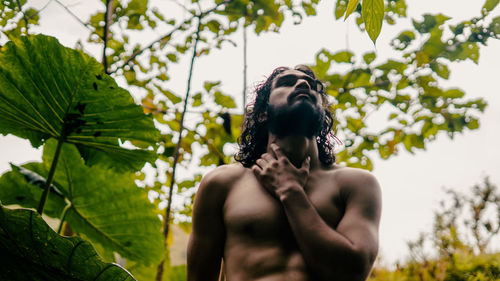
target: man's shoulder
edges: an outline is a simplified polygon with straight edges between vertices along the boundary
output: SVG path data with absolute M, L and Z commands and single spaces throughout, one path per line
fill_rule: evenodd
M 334 178 L 336 184 L 340 187 L 343 192 L 351 193 L 352 192 L 359 192 L 372 195 L 380 193 L 380 186 L 377 179 L 373 174 L 368 171 L 362 169 L 349 167 L 343 167 L 337 165 L 329 171 Z
M 203 185 L 212 186 L 220 188 L 225 187 L 229 187 L 242 177 L 243 175 L 249 171 L 248 169 L 243 166 L 239 163 L 232 163 L 234 164 L 221 165 L 206 174 L 203 178 L 202 183 Z

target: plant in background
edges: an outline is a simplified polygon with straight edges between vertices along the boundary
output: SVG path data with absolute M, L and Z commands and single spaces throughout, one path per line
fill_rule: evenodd
M 36 208 L 40 216 L 48 204 L 46 215 L 60 219 L 59 232 L 63 232 L 63 226 L 95 243 L 102 245 L 108 257 L 114 251 L 127 258 L 149 264 L 158 262 L 163 253 L 159 248 L 163 239 L 159 233 L 160 223 L 144 191 L 135 186 L 133 173 L 154 158 L 154 152 L 146 148 L 155 146 L 158 134 L 151 117 L 144 114 L 140 106 L 135 104 L 128 92 L 117 86 L 113 79 L 104 73 L 101 65 L 94 59 L 78 51 L 63 47 L 55 38 L 42 35 L 20 37 L 7 43 L 0 52 L 0 113 L 3 117 L 0 123 L 0 134 L 11 134 L 28 139 L 35 148 L 44 144 L 43 163 L 27 163 L 20 167 L 14 166 L 12 171 L 5 174 L 0 178 L 0 199 L 3 204 L 15 204 L 30 208 Z M 87 279 L 77 275 L 87 266 L 86 256 L 92 255 L 91 247 L 79 240 L 58 238 L 33 212 L 29 210 L 7 210 L 2 205 L 2 256 L 9 256 L 19 260 L 18 266 L 2 264 L 5 279 L 24 278 L 25 270 L 24 265 L 33 263 L 40 266 L 40 272 L 34 274 L 33 280 L 42 279 L 53 271 L 63 270 L 62 274 Z M 42 251 L 39 245 L 48 243 L 53 238 L 53 251 Z M 133 142 L 135 149 L 123 148 L 120 143 Z M 102 271 L 93 271 L 96 275 L 87 278 L 105 278 Z M 42 258 L 58 261 L 47 265 Z M 116 271 L 113 267 L 102 265 L 102 269 Z M 32 236 L 32 242 L 22 240 L 27 236 Z M 69 268 L 59 268 L 64 262 L 68 263 Z M 59 248 L 66 254 L 65 258 L 58 258 L 62 253 Z M 87 250 L 78 250 L 81 244 Z M 14 221 L 16 225 L 5 225 Z M 72 263 L 81 260 L 73 267 Z M 17 234 L 26 231 L 24 235 Z
M 234 44 L 236 32 L 242 29 L 245 43 L 247 29 L 257 33 L 279 31 L 284 21 L 291 17 L 298 25 L 305 16 L 315 16 L 318 1 L 193 1 L 179 6 L 184 16 L 169 14 L 170 10 L 146 0 L 104 0 L 86 20 L 59 1 L 49 1 L 46 5 L 58 5 L 90 32 L 74 46 L 82 52 L 66 49 L 52 55 L 44 44 L 35 45 L 25 56 L 24 62 L 11 54 L 3 65 L 9 72 L 11 61 L 21 61 L 10 75 L 18 78 L 21 91 L 6 91 L 4 96 L 27 91 L 36 102 L 32 104 L 38 114 L 32 116 L 33 108 L 26 103 L 16 111 L 3 103 L 0 108 L 10 119 L 0 120 L 1 134 L 11 133 L 29 139 L 36 148 L 46 141 L 43 163 L 31 163 L 14 168 L 0 179 L 7 184 L 0 185 L 0 201 L 38 208 L 43 186 L 47 196 L 44 214 L 61 219 L 60 230 L 67 233 L 75 232 L 90 239 L 106 261 L 120 261 L 141 280 L 167 279 L 179 270 L 168 267 L 169 226 L 173 221 L 172 216 L 189 232 L 192 201 L 203 170 L 192 168 L 199 159 L 201 168 L 232 162 L 231 146 L 235 146 L 242 118 L 233 98 L 224 93 L 223 81 L 208 81 L 200 85 L 192 85 L 191 79 L 199 58 L 225 46 Z M 384 160 L 393 156 L 403 147 L 411 152 L 436 139 L 439 132 L 453 136 L 467 128 L 473 130 L 479 127 L 478 116 L 487 105 L 483 99 L 468 100 L 461 90 L 440 88 L 439 81 L 450 76 L 449 61 L 477 60 L 480 47 L 490 38 L 498 38 L 500 18 L 491 19 L 491 12 L 499 1 L 487 0 L 481 15 L 453 26 L 447 25 L 445 15 L 426 15 L 392 41 L 392 46 L 398 55 L 380 63 L 375 52 L 358 55 L 346 50 L 335 52 L 320 50 L 312 67 L 326 84 L 337 119 L 335 130 L 345 140 L 346 148 L 338 154 L 338 160 L 350 166 L 372 169 L 371 152 L 378 152 Z M 384 22 L 392 25 L 400 18 L 406 17 L 406 2 L 402 0 L 337 0 L 335 7 L 335 18 L 354 16 L 359 27 L 366 30 L 374 43 Z M 12 41 L 2 48 L 2 53 L 20 42 L 19 36 L 38 24 L 46 6 L 36 9 L 21 1 L 0 1 L 0 35 Z M 149 246 L 141 253 L 132 254 L 139 245 L 118 227 L 161 214 L 163 224 L 148 242 L 162 243 L 149 258 L 149 267 L 143 256 Z M 190 59 L 185 92 L 181 93 L 171 90 L 171 81 L 179 76 L 170 67 L 185 58 Z M 366 126 L 373 114 L 382 107 L 389 108 L 389 124 L 376 132 Z M 135 187 L 134 179 L 143 179 L 145 174 L 134 174 L 147 162 L 155 169 L 151 181 L 139 183 L 144 189 Z M 69 100 L 61 89 L 80 90 L 92 98 Z M 142 108 L 135 106 L 130 96 L 113 82 L 112 78 L 119 80 L 141 101 Z M 57 54 L 78 53 L 86 61 L 56 60 Z M 83 54 L 83 50 L 100 49 L 100 64 Z M 175 174 L 179 168 L 186 170 L 188 174 L 181 180 Z M 147 203 L 146 192 L 157 207 L 154 211 Z M 97 175 L 89 178 L 72 179 L 81 173 Z M 340 74 L 337 69 L 338 64 L 348 66 L 348 70 Z M 184 203 L 181 207 L 171 206 L 175 197 Z M 40 68 L 22 68 L 35 62 Z M 117 205 L 102 204 L 116 198 Z M 23 188 L 2 187 L 15 183 Z M 144 116 L 143 112 L 150 114 L 156 122 Z M 118 189 L 129 195 L 117 196 Z M 77 189 L 85 195 L 74 197 Z M 33 61 L 29 56 L 46 58 Z M 156 38 L 146 42 L 142 38 L 149 37 Z M 119 143 L 136 149 L 125 149 Z M 246 93 L 245 77 L 242 93 Z M 53 90 L 45 94 L 45 86 Z M 79 69 L 91 71 L 84 75 Z M 112 219 L 104 215 L 117 214 Z
M 440 209 L 435 212 L 433 231 L 429 233 L 422 233 L 417 240 L 408 242 L 410 253 L 410 259 L 405 263 L 399 266 L 393 271 L 377 267 L 372 273 L 370 281 L 395 280 L 463 281 L 488 281 L 500 279 L 500 254 L 489 247 L 490 241 L 500 233 L 500 193 L 496 185 L 492 184 L 486 176 L 481 184 L 474 185 L 468 193 L 460 193 L 450 189 L 446 189 L 448 197 L 440 202 Z M 427 250 L 431 244 L 432 253 Z

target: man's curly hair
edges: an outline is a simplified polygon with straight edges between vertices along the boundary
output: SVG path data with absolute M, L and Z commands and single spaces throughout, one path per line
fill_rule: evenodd
M 269 105 L 268 103 L 273 81 L 279 74 L 292 68 L 286 67 L 277 67 L 265 81 L 257 85 L 255 89 L 255 101 L 247 106 L 241 135 L 239 139 L 239 150 L 235 156 L 235 160 L 241 163 L 246 167 L 250 167 L 267 151 L 268 139 L 268 121 L 265 117 L 267 113 Z M 304 65 L 297 65 L 294 69 L 300 71 L 313 78 L 317 83 L 317 91 L 321 94 L 323 102 L 323 108 L 325 112 L 325 117 L 319 134 L 316 138 L 320 162 L 325 166 L 330 166 L 335 163 L 334 148 L 334 142 L 336 138 L 332 131 L 333 119 L 329 104 L 326 97 L 326 93 L 323 85 L 316 77 L 313 71 L 308 67 Z

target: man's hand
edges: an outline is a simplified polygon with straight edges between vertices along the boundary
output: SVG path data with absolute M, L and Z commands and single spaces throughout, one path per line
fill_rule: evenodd
M 272 153 L 264 153 L 252 168 L 252 170 L 265 189 L 273 196 L 279 198 L 287 189 L 300 187 L 301 189 L 305 186 L 309 174 L 310 162 L 310 157 L 307 157 L 300 168 L 296 168 L 283 153 L 279 146 L 273 143 L 271 146 Z

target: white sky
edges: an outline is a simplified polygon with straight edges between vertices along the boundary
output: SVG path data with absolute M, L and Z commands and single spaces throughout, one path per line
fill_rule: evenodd
M 383 196 L 383 212 L 380 232 L 381 254 L 383 261 L 390 262 L 403 259 L 407 253 L 406 241 L 415 239 L 421 231 L 431 231 L 434 211 L 444 195 L 441 187 L 452 187 L 458 190 L 464 190 L 481 181 L 484 176 L 490 176 L 491 182 L 500 186 L 500 150 L 498 146 L 500 135 L 500 94 L 498 89 L 500 69 L 500 41 L 490 40 L 489 46 L 481 48 L 479 66 L 469 62 L 453 63 L 450 67 L 452 73 L 449 81 L 442 83 L 448 87 L 458 87 L 464 90 L 469 98 L 484 97 L 489 105 L 480 119 L 480 130 L 468 131 L 452 140 L 442 134 L 424 151 L 418 151 L 413 155 L 403 151 L 397 156 L 385 161 L 374 156 L 374 173 L 382 186 Z M 279 34 L 262 34 L 258 37 L 251 31 L 248 35 L 248 81 L 250 86 L 260 81 L 277 66 L 292 66 L 302 63 L 313 63 L 316 52 L 323 48 L 334 52 L 348 47 L 357 54 L 375 50 L 366 33 L 359 33 L 352 18 L 346 22 L 334 20 L 333 11 L 334 1 L 321 1 L 318 17 L 304 18 L 303 24 L 294 26 L 291 20 L 285 22 Z M 242 33 L 237 33 L 233 39 L 240 45 L 236 47 L 226 44 L 221 51 L 217 50 L 196 62 L 193 80 L 193 92 L 200 89 L 204 80 L 222 80 L 223 92 L 235 94 L 237 103 L 241 106 L 242 70 Z M 416 18 L 425 13 L 444 13 L 455 22 L 479 15 L 484 1 L 446 0 L 407 0 L 409 16 Z M 41 15 L 42 27 L 35 31 L 56 36 L 64 45 L 72 47 L 78 38 L 85 39 L 87 35 L 86 30 L 63 11 L 56 3 L 52 2 Z M 29 142 L 9 135 L 0 137 L 0 171 L 8 171 L 10 162 L 18 164 L 41 159 L 41 151 L 31 148 Z M 384 25 L 376 49 L 379 57 L 386 58 L 394 54 L 388 43 L 398 32 L 410 26 L 410 21 L 399 21 L 397 26 Z M 188 70 L 188 58 L 183 58 L 179 64 L 170 68 L 171 79 L 169 86 L 180 93 L 185 92 L 185 83 Z M 63 1 L 72 5 L 71 9 L 83 16 L 101 5 L 90 5 L 88 1 Z M 500 7 L 493 11 L 494 16 L 500 15 Z M 143 39 L 148 42 L 157 36 Z M 495 243 L 499 249 L 500 242 L 498 238 Z M 40 6 L 47 1 L 36 1 Z

